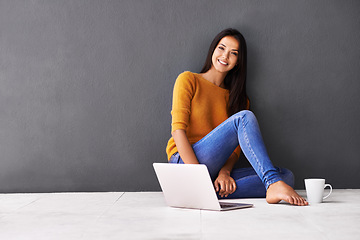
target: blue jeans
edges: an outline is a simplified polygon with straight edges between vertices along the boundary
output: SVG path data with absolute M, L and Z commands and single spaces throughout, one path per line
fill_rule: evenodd
M 211 178 L 214 182 L 220 170 L 238 145 L 240 145 L 243 153 L 253 167 L 247 168 L 234 169 L 231 173 L 231 177 L 235 180 L 237 187 L 236 191 L 226 198 L 241 198 L 262 197 L 266 197 L 266 189 L 273 183 L 282 180 L 293 187 L 294 183 L 294 175 L 289 169 L 274 167 L 268 155 L 261 135 L 259 126 L 256 117 L 251 111 L 243 110 L 231 116 L 199 141 L 192 145 L 192 147 L 199 163 L 204 164 L 207 166 Z M 169 160 L 170 163 L 184 163 L 180 157 L 179 153 L 175 153 Z

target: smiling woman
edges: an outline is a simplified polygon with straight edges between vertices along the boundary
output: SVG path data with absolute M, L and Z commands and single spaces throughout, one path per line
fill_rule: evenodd
M 293 190 L 294 178 L 293 174 L 289 169 L 274 167 L 267 153 L 255 115 L 249 109 L 249 101 L 246 91 L 246 67 L 247 59 L 246 42 L 241 33 L 234 29 L 226 29 L 217 35 L 211 44 L 204 66 L 200 73 L 185 72 L 179 75 L 175 83 L 173 94 L 172 115 L 172 135 L 167 146 L 168 159 L 170 163 L 185 164 L 206 164 L 219 198 L 266 197 L 267 203 L 277 203 L 283 200 L 295 205 L 307 205 L 306 201 Z M 234 166 L 240 155 L 241 149 L 252 166 L 251 168 L 233 169 Z
M 212 63 L 216 71 L 221 72 L 219 73 L 227 72 L 234 68 L 237 63 L 237 59 L 239 44 L 237 40 L 233 37 L 231 36 L 227 36 L 222 39 L 221 40 L 216 48 L 213 53 L 212 58 Z

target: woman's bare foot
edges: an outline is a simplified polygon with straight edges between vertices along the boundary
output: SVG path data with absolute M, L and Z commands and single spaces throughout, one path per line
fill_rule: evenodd
M 293 205 L 303 206 L 308 205 L 308 202 L 303 198 L 296 193 L 294 189 L 281 180 L 270 185 L 267 190 L 266 197 L 267 202 L 271 204 L 279 203 L 282 199 L 283 200 Z

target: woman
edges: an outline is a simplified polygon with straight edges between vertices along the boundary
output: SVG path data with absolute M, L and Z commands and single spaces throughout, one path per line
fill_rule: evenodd
M 169 163 L 206 164 L 219 198 L 239 198 L 266 197 L 267 203 L 277 203 L 283 200 L 291 204 L 302 206 L 309 204 L 293 190 L 294 177 L 291 171 L 283 168 L 277 168 L 272 165 L 265 148 L 256 118 L 252 112 L 248 110 L 250 105 L 246 92 L 246 77 L 247 57 L 246 42 L 241 33 L 234 29 L 226 29 L 217 35 L 211 44 L 204 66 L 200 73 L 185 72 L 179 75 L 174 85 L 172 112 L 172 136 L 169 141 L 166 149 Z M 253 168 L 232 169 L 239 157 L 241 149 Z

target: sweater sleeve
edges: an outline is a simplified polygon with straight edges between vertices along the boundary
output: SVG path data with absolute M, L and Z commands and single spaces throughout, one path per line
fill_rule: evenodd
M 191 102 L 194 95 L 195 89 L 195 80 L 193 75 L 189 72 L 185 72 L 180 74 L 176 80 L 173 91 L 173 98 L 171 116 L 172 114 L 172 128 L 171 132 L 180 129 L 186 130 L 188 126 L 189 122 L 190 115 L 191 109 Z

